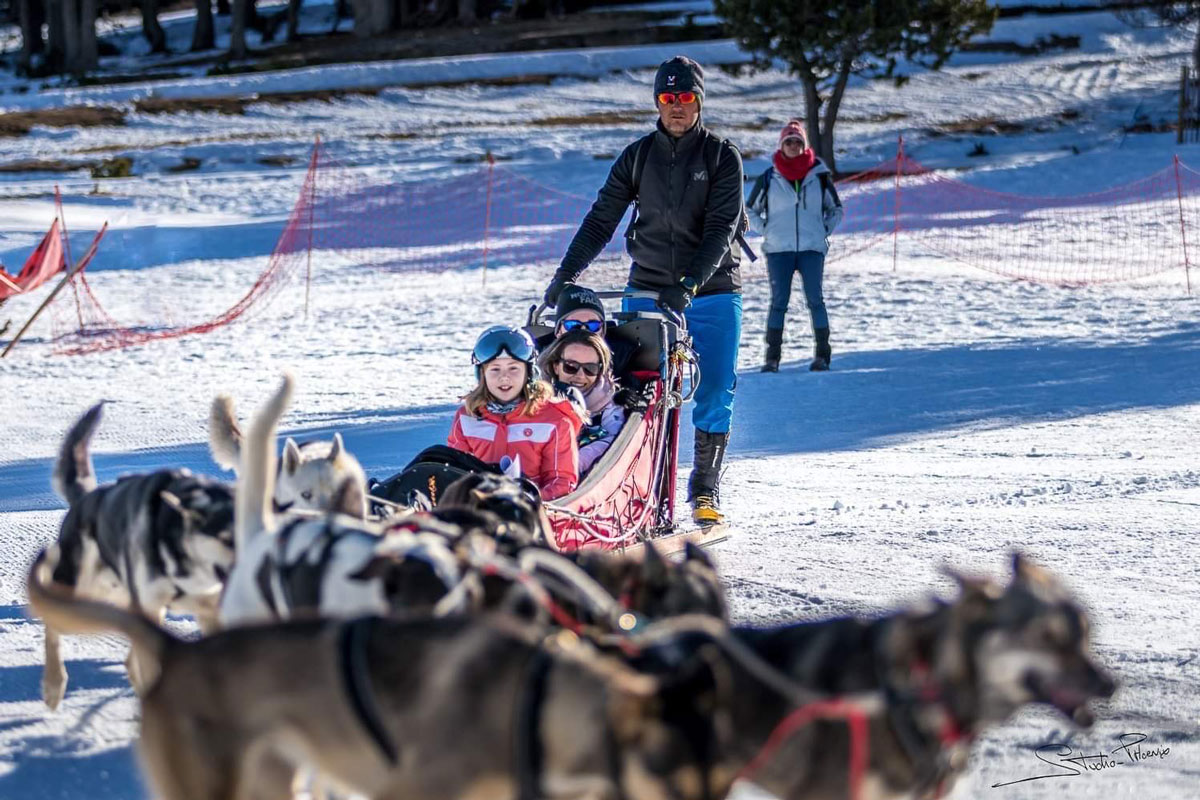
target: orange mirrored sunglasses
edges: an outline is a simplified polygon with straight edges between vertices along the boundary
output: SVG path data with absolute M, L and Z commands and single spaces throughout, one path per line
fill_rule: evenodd
M 664 92 L 657 95 L 658 102 L 662 105 L 670 105 L 677 100 L 682 104 L 687 105 L 696 102 L 697 98 L 697 94 L 693 92 L 684 92 L 676 93 Z

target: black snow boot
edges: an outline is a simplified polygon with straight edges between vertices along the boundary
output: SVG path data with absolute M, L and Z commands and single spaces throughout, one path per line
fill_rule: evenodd
M 693 521 L 705 527 L 723 522 L 724 518 L 719 509 L 719 483 L 722 463 L 729 437 L 729 433 L 717 434 L 708 433 L 696 428 L 695 432 L 694 465 L 689 481 L 688 499 L 693 509 Z
M 830 328 L 816 328 L 814 332 L 815 347 L 814 348 L 814 357 L 810 365 L 810 371 L 825 371 L 830 369 L 831 357 L 831 349 L 829 341 L 830 332 Z
M 771 373 L 778 372 L 781 359 L 781 352 L 783 337 L 783 329 L 774 329 L 768 328 L 766 332 L 766 338 L 767 348 L 763 366 L 760 372 Z

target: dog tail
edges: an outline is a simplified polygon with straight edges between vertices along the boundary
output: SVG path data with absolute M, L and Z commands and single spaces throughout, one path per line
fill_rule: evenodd
M 235 415 L 233 399 L 227 395 L 219 395 L 214 400 L 210 409 L 209 426 L 209 446 L 214 461 L 224 469 L 236 471 L 239 465 L 244 436 Z
M 271 503 L 273 497 L 276 471 L 275 439 L 277 425 L 290 403 L 295 379 L 289 374 L 285 373 L 279 388 L 253 420 L 242 447 L 236 497 L 235 548 L 237 552 L 244 552 L 243 547 L 255 535 L 273 527 L 273 509 Z
M 63 442 L 53 471 L 52 482 L 54 489 L 70 506 L 74 506 L 80 499 L 95 488 L 97 484 L 89 447 L 91 438 L 100 421 L 103 405 L 103 401 L 90 408 L 75 424 L 67 434 Z
M 156 672 L 167 649 L 181 641 L 147 617 L 109 604 L 77 598 L 71 588 L 53 581 L 46 550 L 42 550 L 30 567 L 26 585 L 31 612 L 56 632 L 69 634 L 118 633 L 128 638 L 144 664 L 151 658 Z

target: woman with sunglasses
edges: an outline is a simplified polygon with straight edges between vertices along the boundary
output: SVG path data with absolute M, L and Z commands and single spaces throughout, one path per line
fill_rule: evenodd
M 808 145 L 804 122 L 793 118 L 781 131 L 778 149 L 773 156 L 772 163 L 754 182 L 747 205 L 764 236 L 763 250 L 766 254 L 771 296 L 766 331 L 767 351 L 761 372 L 778 372 L 781 360 L 785 321 L 795 274 L 799 272 L 810 316 L 814 343 L 814 354 L 809 370 L 828 371 L 831 362 L 830 323 L 823 295 L 823 275 L 829 237 L 842 220 L 843 210 L 829 169 Z
M 493 326 L 482 333 L 473 350 L 471 363 L 475 364 L 477 384 L 463 399 L 463 403 L 456 413 L 448 440 L 450 447 L 469 453 L 490 464 L 499 464 L 506 458 L 519 464 L 521 472 L 539 486 L 543 499 L 552 500 L 575 490 L 580 475 L 577 439 L 583 423 L 580 413 L 569 400 L 555 396 L 551 386 L 543 379 L 536 363 L 534 342 L 523 329 L 507 326 Z
M 581 475 L 587 472 L 609 448 L 625 422 L 626 416 L 623 407 L 614 400 L 618 388 L 612 373 L 612 354 L 604 339 L 586 329 L 574 329 L 566 332 L 551 345 L 540 358 L 539 365 L 560 387 L 577 390 L 582 399 L 588 417 L 579 437 L 579 466 Z

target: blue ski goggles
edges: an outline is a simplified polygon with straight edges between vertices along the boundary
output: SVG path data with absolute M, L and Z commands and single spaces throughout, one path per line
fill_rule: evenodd
M 477 340 L 472 353 L 472 364 L 481 365 L 505 354 L 519 361 L 529 363 L 533 361 L 536 351 L 535 343 L 528 333 L 522 329 L 508 326 L 494 326 L 484 331 Z

